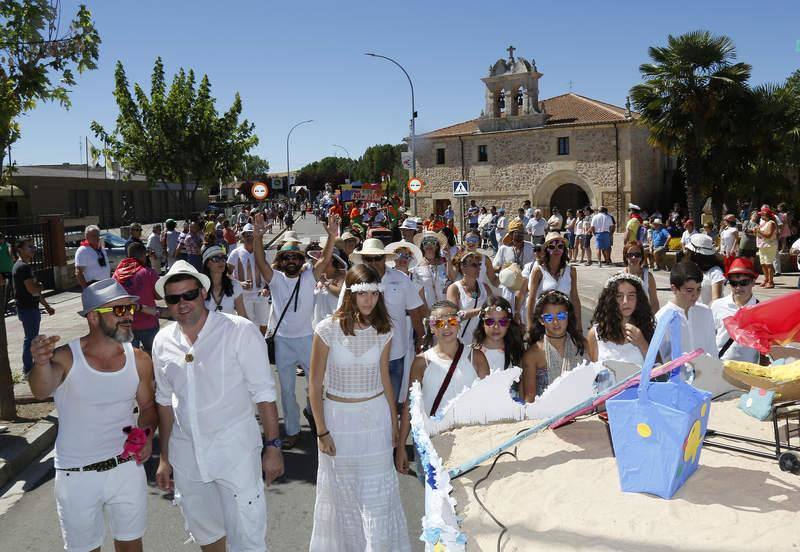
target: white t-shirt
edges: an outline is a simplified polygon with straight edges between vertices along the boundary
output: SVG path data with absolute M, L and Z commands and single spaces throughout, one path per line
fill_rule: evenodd
M 730 340 L 730 336 L 723 322 L 727 318 L 734 315 L 740 308 L 733 300 L 731 295 L 727 295 L 716 300 L 711 304 L 711 308 L 716 328 L 716 344 L 719 351 Z M 759 352 L 755 349 L 741 345 L 734 341 L 721 358 L 725 360 L 736 360 L 754 363 L 758 363 L 759 359 Z M 745 306 L 750 306 L 758 303 L 754 295 Z
M 110 278 L 111 274 L 110 265 L 106 250 L 103 246 L 100 250 L 96 250 L 90 246 L 82 245 L 77 250 L 75 256 L 75 266 L 83 268 L 83 275 L 86 282 L 92 282 Z M 101 254 L 104 261 L 104 266 L 100 265 Z
M 736 243 L 736 238 L 738 231 L 736 227 L 726 227 L 720 234 L 720 240 L 722 248 L 722 253 L 727 256 L 732 254 Z
M 546 220 L 542 218 L 539 219 L 531 218 L 528 222 L 526 226 L 526 232 L 533 236 L 545 236 L 546 230 L 548 224 Z
M 682 354 L 701 348 L 712 357 L 716 357 L 718 353 L 716 342 L 716 329 L 712 312 L 710 308 L 702 304 L 696 304 L 689 309 L 689 315 L 688 320 L 683 310 L 670 300 L 655 314 L 656 323 L 670 311 L 678 311 L 681 327 Z M 668 330 L 660 348 L 662 360 L 666 361 L 670 359 L 671 347 Z
M 229 296 L 224 294 L 221 302 L 217 306 L 217 303 L 212 296 L 210 290 L 205 301 L 206 308 L 210 311 L 216 311 L 234 315 L 238 314 L 235 309 L 235 300 L 243 294 L 243 289 L 239 281 L 232 279 L 233 295 Z
M 290 278 L 282 272 L 274 270 L 272 279 L 269 284 L 272 298 L 272 309 L 269 326 L 271 332 L 275 328 L 299 278 L 301 278 L 300 285 L 297 296 L 293 298 L 276 333 L 277 336 L 292 338 L 312 335 L 313 331 L 314 301 L 314 291 L 316 283 L 311 265 L 307 263 L 298 277 Z
M 715 266 L 704 273 L 701 288 L 700 302 L 708 306 L 710 306 L 712 302 L 712 288 L 715 283 L 725 281 L 725 277 L 720 267 Z
M 161 243 L 161 238 L 160 234 L 156 234 L 152 233 L 148 238 L 146 246 L 148 250 L 149 249 L 153 251 L 158 259 L 162 259 L 164 257 L 163 253 L 163 247 Z
M 393 332 L 399 338 L 392 340 L 390 355 L 390 361 L 403 357 L 408 354 L 413 354 L 413 351 L 408 351 L 408 343 L 398 336 L 407 336 L 408 332 L 406 312 L 424 305 L 419 293 L 419 288 L 404 274 L 396 270 L 387 267 L 382 280 L 385 290 L 383 294 L 386 307 L 392 322 Z
M 532 244 L 528 242 L 524 242 L 521 258 L 517 258 L 515 248 L 511 245 L 500 245 L 493 261 L 493 265 L 497 271 L 515 262 L 521 269 L 526 264 L 534 260 L 534 253 Z
M 563 221 L 563 217 L 558 214 L 553 214 L 548 220 L 548 225 L 550 230 L 556 231 L 560 231 L 562 227 Z
M 689 244 L 691 236 L 698 233 L 694 229 L 691 233 L 687 230 L 685 230 L 682 235 L 681 239 L 681 243 L 684 248 Z
M 590 227 L 594 227 L 594 233 L 609 232 L 613 223 L 613 219 L 606 213 L 598 212 L 591 219 Z
M 500 243 L 507 232 L 507 219 L 505 215 L 500 215 L 497 220 L 495 232 L 498 243 L 499 241 Z
M 244 245 L 240 245 L 228 254 L 227 263 L 233 267 L 232 278 L 241 282 L 252 281 L 252 289 L 243 291 L 245 298 L 250 298 L 256 296 L 266 283 L 256 265 L 253 252 L 248 252 Z

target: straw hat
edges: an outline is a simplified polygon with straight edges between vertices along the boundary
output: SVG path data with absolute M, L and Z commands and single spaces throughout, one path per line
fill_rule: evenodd
M 505 245 L 510 245 L 513 241 L 513 233 L 519 231 L 524 231 L 524 227 L 521 220 L 515 219 L 509 223 L 508 230 L 507 234 L 503 238 L 502 243 Z
M 691 235 L 689 242 L 686 246 L 687 250 L 703 255 L 715 255 L 717 251 L 712 238 L 708 235 L 699 233 Z
M 283 235 L 281 241 L 281 245 L 293 243 L 298 244 L 302 243 L 302 242 L 296 232 L 292 230 L 287 230 Z
M 422 249 L 421 241 L 428 239 L 436 239 L 440 246 L 440 251 L 445 251 L 448 247 L 448 243 L 446 238 L 443 234 L 436 232 L 426 231 L 423 232 L 415 235 L 413 239 L 414 244 L 419 248 Z
M 376 256 L 381 255 L 385 256 L 387 260 L 394 259 L 395 254 L 386 250 L 382 241 L 376 238 L 370 238 L 365 240 L 361 249 L 349 255 L 354 262 L 362 262 L 362 256 Z
M 335 243 L 336 247 L 341 247 L 346 241 L 351 240 L 355 240 L 358 242 L 361 240 L 357 236 L 346 230 L 342 235 L 337 238 Z
M 317 262 L 322 256 L 323 251 L 320 249 L 307 252 L 307 256 L 315 262 Z M 338 254 L 335 248 L 332 254 L 332 259 L 337 261 L 340 265 L 340 267 L 347 267 L 347 264 L 342 257 Z
M 508 266 L 499 272 L 498 277 L 500 284 L 512 291 L 519 291 L 525 286 L 526 280 L 522 274 L 520 268 L 516 263 L 513 263 Z
M 423 259 L 423 255 L 419 247 L 413 243 L 401 239 L 400 241 L 394 242 L 385 247 L 385 251 L 396 254 L 398 249 L 406 248 L 410 251 L 413 257 L 409 263 L 409 268 L 413 268 L 421 263 Z M 394 267 L 396 261 L 392 260 L 387 262 L 387 266 Z
M 544 247 L 547 247 L 548 244 L 554 241 L 562 241 L 566 243 L 565 237 L 559 232 L 551 231 L 546 235 L 544 243 Z

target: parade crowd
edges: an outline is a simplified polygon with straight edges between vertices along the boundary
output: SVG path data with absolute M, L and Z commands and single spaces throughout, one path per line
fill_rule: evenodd
M 425 411 L 435 416 L 466 386 L 494 371 L 520 366 L 523 374 L 513 392 L 518 401 L 532 402 L 557 378 L 583 362 L 614 359 L 642 364 L 658 319 L 675 310 L 681 321 L 681 344 L 663 343 L 660 356 L 670 359 L 671 347 L 700 348 L 719 358 L 759 362 L 759 352 L 732 341 L 722 321 L 755 300 L 753 286 L 773 287 L 778 252 L 800 249 L 795 222 L 782 205 L 726 214 L 723 228 L 696 224 L 676 207 L 666 217 L 631 204 L 626 221 L 616 221 L 605 207 L 551 212 L 547 219 L 527 201 L 514 213 L 470 202 L 460 230 L 452 207 L 424 219 L 405 212 L 396 198 L 344 206 L 326 194 L 316 202 L 299 205 L 298 218 L 312 212 L 324 227 L 325 236 L 304 241 L 292 230 L 295 214 L 287 203 L 242 209 L 231 217 L 212 213 L 182 226 L 169 219 L 144 239 L 141 225 L 132 224 L 126 258 L 112 270 L 97 227 L 89 226 L 74 259 L 88 334 L 62 346 L 58 336 L 39 335 L 40 305 L 52 313 L 30 268 L 33 245 L 22 239 L 9 254 L 18 315 L 25 328 L 24 369 L 35 397 L 53 396 L 60 416 L 55 459 L 57 508 L 66 550 L 99 550 L 107 516 L 118 551 L 141 550 L 146 524 L 146 479 L 142 465 L 150 456 L 157 428 L 160 450 L 156 481 L 161 490 L 173 491 L 191 537 L 206 551 L 266 551 L 267 505 L 264 488 L 284 473 L 282 450 L 294 448 L 301 438 L 301 414 L 308 418 L 319 452 L 311 551 L 410 551 L 407 524 L 400 501 L 397 474 L 410 471 L 408 391 L 411 383 L 420 382 Z M 590 321 L 582 320 L 578 264 L 619 268 L 604 284 Z M 677 256 L 669 272 L 671 299 L 660 305 L 653 272 L 666 269 L 669 254 Z M 267 261 L 263 237 L 277 226 L 286 226 L 272 261 Z M 297 377 L 306 378 L 307 401 L 297 404 Z M 612 260 L 613 240 L 623 240 L 623 259 Z M 4 243 L 0 238 L 0 261 L 6 273 Z M 275 400 L 281 395 L 282 434 Z

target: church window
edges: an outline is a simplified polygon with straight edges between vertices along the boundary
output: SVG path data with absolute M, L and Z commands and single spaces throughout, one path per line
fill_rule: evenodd
M 478 162 L 487 162 L 488 160 L 488 155 L 487 146 L 485 145 L 479 145 L 478 148 Z
M 445 148 L 437 148 L 436 151 L 436 164 L 439 165 L 444 165 L 445 163 Z
M 569 137 L 558 137 L 558 155 L 569 155 Z

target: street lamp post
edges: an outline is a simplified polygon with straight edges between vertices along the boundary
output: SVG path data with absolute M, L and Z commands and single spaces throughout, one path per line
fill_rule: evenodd
M 331 144 L 335 147 L 342 148 L 340 149 L 344 150 L 347 155 L 348 159 L 348 179 L 352 184 L 352 176 L 351 172 L 352 166 L 352 160 L 348 150 L 344 147 L 340 145 L 335 144 Z
M 289 148 L 289 140 L 292 133 L 294 129 L 303 124 L 310 123 L 314 120 L 306 120 L 297 123 L 292 127 L 287 135 L 286 144 L 287 171 L 287 196 L 288 196 L 290 184 L 290 171 Z
M 373 53 L 366 53 L 365 55 L 384 59 L 391 62 L 401 69 L 407 78 L 411 89 L 411 121 L 410 128 L 411 132 L 410 141 L 411 153 L 412 177 L 416 177 L 415 148 L 415 120 L 417 116 L 417 113 L 415 109 L 415 100 L 413 83 L 408 73 L 402 65 L 395 60 L 389 57 Z M 414 214 L 418 216 L 417 207 L 417 197 L 414 193 L 413 202 L 413 206 Z M 404 197 L 407 193 L 407 191 L 404 187 Z

